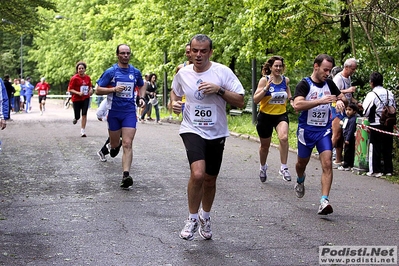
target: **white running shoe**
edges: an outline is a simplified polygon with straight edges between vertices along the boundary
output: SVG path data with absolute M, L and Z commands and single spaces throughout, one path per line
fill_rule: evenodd
M 334 169 L 338 169 L 339 166 L 342 166 L 342 162 L 340 163 L 335 162 L 337 161 L 333 161 L 332 164 L 332 168 Z
M 321 203 L 319 207 L 318 214 L 321 215 L 325 215 L 333 213 L 333 209 L 331 205 L 329 204 L 329 200 L 325 199 L 321 202 Z
M 185 221 L 185 225 L 184 227 L 180 233 L 180 238 L 191 241 L 192 240 L 194 239 L 194 235 L 195 233 L 198 229 L 199 225 L 197 220 L 195 219 L 188 219 Z
M 377 173 L 367 172 L 366 175 L 369 176 L 375 177 L 379 178 L 380 177 L 384 175 L 381 173 Z
M 287 181 L 291 181 L 291 176 L 289 171 L 288 168 L 286 168 L 282 170 L 280 168 L 279 173 L 281 175 L 282 175 L 284 180 Z
M 351 171 L 351 168 L 349 167 L 345 167 L 341 165 L 341 167 L 340 165 L 337 169 L 341 171 Z
M 206 240 L 210 240 L 212 238 L 211 221 L 210 217 L 207 219 L 203 218 L 202 215 L 203 210 L 201 208 L 199 215 L 200 226 L 198 231 L 200 236 L 204 239 Z

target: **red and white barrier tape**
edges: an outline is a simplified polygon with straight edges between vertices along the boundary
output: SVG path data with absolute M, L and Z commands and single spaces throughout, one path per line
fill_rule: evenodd
M 399 137 L 399 133 L 395 133 L 386 131 L 379 129 L 369 126 L 362 124 L 357 126 L 363 129 L 363 130 L 370 129 L 381 133 L 388 134 L 394 136 Z M 394 127 L 394 131 L 398 132 L 399 131 L 397 127 L 396 128 L 396 124 Z

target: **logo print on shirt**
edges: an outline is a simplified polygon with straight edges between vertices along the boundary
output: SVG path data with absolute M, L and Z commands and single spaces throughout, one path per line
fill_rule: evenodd
M 132 74 L 130 74 L 129 77 L 130 80 L 133 80 L 134 79 L 134 75 Z
M 194 94 L 194 97 L 199 100 L 203 100 L 205 97 L 205 96 L 202 91 L 196 90 Z M 200 78 L 196 83 L 197 87 L 199 86 L 201 82 L 203 82 Z

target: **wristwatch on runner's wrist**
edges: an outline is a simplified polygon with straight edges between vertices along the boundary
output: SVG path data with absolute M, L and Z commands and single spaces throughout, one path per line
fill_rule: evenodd
M 220 87 L 218 91 L 217 90 L 217 95 L 222 96 L 225 94 L 225 89 L 221 87 Z

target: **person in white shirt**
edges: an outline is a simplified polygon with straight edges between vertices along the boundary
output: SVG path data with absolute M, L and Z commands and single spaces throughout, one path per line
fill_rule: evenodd
M 351 76 L 356 72 L 357 66 L 357 62 L 355 58 L 349 58 L 344 62 L 344 66 L 343 70 L 336 74 L 333 78 L 333 80 L 336 85 L 345 96 L 348 102 L 348 103 L 352 102 L 358 105 L 359 108 L 361 108 L 361 104 L 352 96 L 356 91 L 356 87 L 352 85 Z M 333 118 L 332 125 L 332 140 L 333 146 L 336 151 L 336 158 L 333 162 L 333 168 L 338 168 L 343 162 L 343 156 L 342 156 L 344 140 L 343 133 L 340 123 L 346 116 L 345 112 L 341 113 L 335 110 L 335 107 L 332 111 Z
M 216 191 L 216 180 L 220 170 L 225 142 L 225 138 L 229 136 L 226 113 L 226 102 L 234 106 L 243 108 L 245 91 L 241 83 L 231 69 L 221 64 L 209 60 L 212 55 L 212 41 L 207 35 L 199 34 L 193 37 L 190 42 L 190 50 L 193 63 L 181 69 L 176 75 L 172 83 L 171 99 L 174 113 L 180 114 L 182 107 L 182 95 L 186 97 L 185 107 L 179 133 L 184 143 L 191 171 L 187 189 L 189 216 L 183 229 L 180 233 L 181 239 L 192 240 L 197 229 L 201 237 L 205 239 L 212 239 L 212 233 L 210 219 L 210 213 Z
M 393 132 L 393 127 L 386 127 L 380 124 L 380 119 L 384 105 L 385 104 L 396 107 L 395 98 L 391 91 L 383 88 L 383 76 L 378 72 L 373 72 L 370 76 L 370 84 L 372 91 L 367 94 L 363 102 L 364 112 L 364 116 L 367 117 L 371 127 L 389 132 Z M 389 134 L 384 133 L 374 130 L 370 130 L 369 162 L 369 171 L 366 175 L 377 177 L 384 175 L 392 175 L 393 171 L 392 155 L 393 145 L 393 136 Z M 383 167 L 381 164 L 381 156 L 384 162 Z

